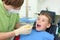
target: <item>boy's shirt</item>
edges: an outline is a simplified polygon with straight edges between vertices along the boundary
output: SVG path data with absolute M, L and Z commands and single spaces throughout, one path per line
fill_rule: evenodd
M 53 35 L 48 33 L 49 32 L 43 31 L 41 31 L 39 32 L 35 30 L 32 30 L 32 33 L 28 35 L 22 35 L 20 36 L 20 40 L 54 40 L 54 36 Z

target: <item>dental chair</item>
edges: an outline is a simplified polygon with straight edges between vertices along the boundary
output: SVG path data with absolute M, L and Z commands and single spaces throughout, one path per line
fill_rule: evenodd
M 51 15 L 53 20 L 52 21 L 51 26 L 53 26 L 45 30 L 48 32 L 49 32 L 49 33 L 54 35 L 54 40 L 59 40 L 60 39 L 56 33 L 57 27 L 58 26 L 54 25 L 55 21 L 55 12 L 44 10 L 40 11 L 43 12 L 49 12 Z M 36 21 L 35 21 L 33 25 L 33 29 L 35 29 Z M 19 40 L 20 35 L 19 37 L 18 35 L 16 39 L 15 37 L 15 40 Z M 38 15 L 39 15 L 39 14 L 38 13 Z
M 51 15 L 53 20 L 52 21 L 51 26 L 53 26 L 45 30 L 48 32 L 49 32 L 49 33 L 54 35 L 54 40 L 59 40 L 57 33 L 56 34 L 57 27 L 58 26 L 54 25 L 55 21 L 55 14 L 56 16 L 55 12 L 44 10 L 40 11 L 43 12 L 49 12 Z M 36 22 L 34 22 L 33 29 L 35 29 Z M 39 15 L 39 14 L 38 13 L 38 15 Z

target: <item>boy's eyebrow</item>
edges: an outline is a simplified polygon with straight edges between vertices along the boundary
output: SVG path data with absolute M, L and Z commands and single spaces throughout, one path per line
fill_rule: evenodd
M 45 20 L 48 20 L 44 18 L 42 18 Z M 38 19 L 41 19 L 39 16 Z

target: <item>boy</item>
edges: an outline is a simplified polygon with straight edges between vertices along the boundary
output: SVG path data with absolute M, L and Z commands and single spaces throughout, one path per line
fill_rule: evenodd
M 54 35 L 52 34 L 50 34 L 47 32 L 45 30 L 50 27 L 52 20 L 52 18 L 49 12 L 41 12 L 38 17 L 36 21 L 36 28 L 35 26 L 36 30 L 32 30 L 32 33 L 29 35 L 21 35 L 21 36 L 20 40 L 54 40 Z

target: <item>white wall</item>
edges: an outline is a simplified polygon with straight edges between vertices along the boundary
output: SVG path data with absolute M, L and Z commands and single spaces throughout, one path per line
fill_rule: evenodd
M 28 0 L 28 17 L 32 17 L 31 18 L 35 17 L 35 14 L 33 14 L 37 12 L 37 0 Z M 20 17 L 26 17 L 26 0 L 24 0 L 24 3 L 19 13 L 20 13 Z
M 37 12 L 37 0 L 29 0 L 28 3 L 28 7 L 29 5 L 28 10 L 28 16 L 32 18 L 33 17 L 35 17 L 35 13 Z
M 46 10 L 47 7 L 49 9 L 47 10 L 54 11 L 55 11 L 57 15 L 60 15 L 60 0 L 28 0 L 28 17 L 34 18 L 35 17 L 36 17 L 35 13 L 37 13 L 41 11 L 42 10 Z M 19 13 L 20 13 L 20 17 L 26 17 L 26 0 L 24 0 L 24 3 Z
M 26 0 L 24 0 L 24 2 L 21 8 L 19 13 L 20 15 L 20 17 L 26 17 Z
M 38 5 L 39 3 L 38 8 L 38 12 L 42 10 L 42 9 L 46 10 L 47 7 L 49 9 L 47 10 L 54 11 L 55 11 L 57 15 L 60 15 L 60 0 L 45 0 L 45 2 L 40 3 L 39 1 Z

